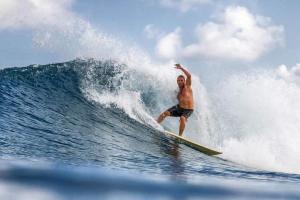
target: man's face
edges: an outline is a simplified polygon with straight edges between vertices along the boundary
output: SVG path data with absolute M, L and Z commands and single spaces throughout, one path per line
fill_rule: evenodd
M 182 77 L 178 77 L 177 79 L 177 83 L 179 88 L 183 87 L 185 84 L 185 79 Z

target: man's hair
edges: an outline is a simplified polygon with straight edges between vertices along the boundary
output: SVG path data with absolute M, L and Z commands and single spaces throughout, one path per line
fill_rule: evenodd
M 182 75 L 180 75 L 176 78 L 184 78 L 184 79 L 186 78 Z

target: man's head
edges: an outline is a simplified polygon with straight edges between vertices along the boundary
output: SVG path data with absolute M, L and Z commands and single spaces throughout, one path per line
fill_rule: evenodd
M 177 78 L 177 83 L 179 88 L 181 88 L 185 86 L 186 82 L 185 77 L 183 75 L 179 75 Z

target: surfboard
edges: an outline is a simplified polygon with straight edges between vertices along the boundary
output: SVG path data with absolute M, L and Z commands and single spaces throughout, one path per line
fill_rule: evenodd
M 218 151 L 217 151 L 204 146 L 196 143 L 196 142 L 189 140 L 183 137 L 169 131 L 166 131 L 165 129 L 164 133 L 173 137 L 176 139 L 181 143 L 200 152 L 210 156 L 213 156 L 218 155 L 223 153 Z

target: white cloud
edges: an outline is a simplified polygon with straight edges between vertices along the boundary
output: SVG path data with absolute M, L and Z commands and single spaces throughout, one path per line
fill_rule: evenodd
M 209 22 L 203 25 L 199 25 L 195 30 L 198 40 L 196 43 L 186 46 L 183 53 L 185 57 L 190 57 L 195 58 L 202 57 L 226 59 L 251 61 L 255 60 L 271 49 L 277 46 L 283 45 L 284 38 L 283 40 L 284 27 L 272 25 L 270 18 L 251 14 L 247 8 L 238 6 L 231 6 L 226 8 L 217 22 Z
M 0 0 L 0 31 L 5 30 L 10 30 L 19 31 L 28 30 L 33 33 L 33 43 L 38 47 L 44 48 L 48 51 L 56 53 L 61 60 L 73 59 L 76 57 L 92 57 L 98 59 L 111 59 L 133 66 L 137 66 L 141 63 L 145 63 L 148 59 L 142 50 L 132 45 L 127 44 L 126 41 L 122 41 L 100 30 L 95 28 L 87 21 L 71 9 L 75 1 L 71 0 Z
M 55 51 L 59 50 L 68 51 L 74 50 L 74 43 L 71 42 L 72 36 L 76 35 L 76 38 L 79 39 L 84 31 L 83 29 L 87 30 L 89 24 L 70 10 L 74 0 L 0 0 L 0 30 L 13 30 L 17 31 L 24 30 L 29 30 L 33 32 L 33 43 L 39 47 L 49 48 Z
M 170 8 L 174 8 L 180 10 L 182 12 L 186 12 L 192 9 L 194 9 L 205 4 L 208 4 L 213 2 L 213 0 L 160 0 L 159 2 L 162 6 Z
M 172 32 L 166 35 L 159 39 L 159 40 L 156 47 L 156 54 L 162 58 L 170 59 L 174 59 L 179 57 L 182 50 L 182 43 L 180 34 L 181 30 L 182 29 L 178 27 Z
M 285 80 L 289 82 L 293 82 L 299 85 L 300 85 L 300 65 L 299 63 L 289 69 L 288 68 L 286 65 L 282 65 L 278 66 L 277 71 L 276 71 L 278 76 Z
M 21 0 L 23 1 L 15 0 L 0 0 L 0 29 L 15 29 L 30 28 L 32 29 L 39 28 L 42 26 L 48 25 L 62 26 L 59 28 L 63 28 L 63 26 L 68 26 L 70 19 L 74 19 L 74 14 L 68 10 L 71 5 L 73 1 L 71 0 Z

